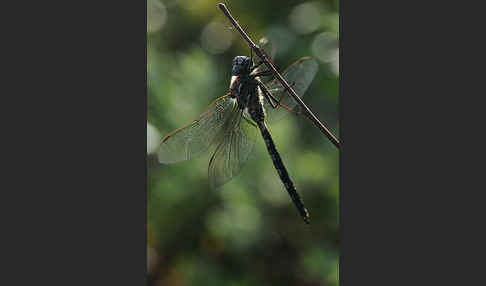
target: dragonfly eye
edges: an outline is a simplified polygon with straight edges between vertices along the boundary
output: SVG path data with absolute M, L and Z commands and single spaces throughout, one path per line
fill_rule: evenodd
M 233 75 L 238 75 L 245 74 L 249 73 L 250 60 L 251 59 L 245 56 L 236 56 L 233 61 L 233 65 L 232 70 Z

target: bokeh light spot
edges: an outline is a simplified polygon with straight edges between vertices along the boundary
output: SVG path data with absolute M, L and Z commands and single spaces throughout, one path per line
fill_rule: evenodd
M 319 11 L 321 10 L 319 6 L 314 2 L 309 2 L 297 5 L 291 12 L 289 16 L 290 23 L 292 27 L 297 33 L 302 34 L 308 34 L 313 32 L 318 29 L 321 23 L 320 19 L 320 15 Z
M 161 136 L 157 129 L 149 123 L 147 121 L 147 154 L 155 153 L 157 149 L 160 141 L 161 140 Z
M 147 32 L 149 33 L 153 33 L 159 31 L 165 24 L 167 20 L 167 11 L 165 5 L 159 0 L 147 0 Z
M 327 32 L 319 34 L 315 37 L 311 47 L 313 55 L 322 62 L 329 64 L 330 70 L 337 75 L 339 74 L 339 42 L 335 34 Z
M 201 39 L 200 37 L 202 47 L 208 52 L 212 54 L 218 54 L 222 53 L 228 49 L 232 45 L 233 39 L 233 33 L 229 30 L 228 26 L 223 24 L 219 22 L 212 22 L 206 26 L 203 30 L 201 34 Z

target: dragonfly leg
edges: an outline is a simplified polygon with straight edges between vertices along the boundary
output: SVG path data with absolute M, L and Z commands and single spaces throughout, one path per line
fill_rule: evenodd
M 259 67 L 262 63 L 263 65 L 263 61 L 261 61 L 257 64 L 252 66 L 250 71 L 252 71 Z M 252 62 L 253 64 L 253 59 Z
M 244 120 L 249 124 L 255 127 L 257 127 L 257 125 L 256 125 L 249 120 L 245 115 L 240 116 L 243 117 Z
M 261 81 L 258 81 L 258 84 L 262 91 L 265 97 L 271 106 L 274 109 L 280 106 L 282 108 L 288 111 L 289 112 L 294 113 L 296 112 L 282 103 L 281 102 L 282 98 L 279 99 L 281 100 L 277 100 L 268 89 Z M 293 86 L 295 84 L 293 83 L 289 86 Z M 273 103 L 272 101 L 273 99 Z
M 269 92 L 267 88 L 261 81 L 257 81 L 258 85 L 262 91 L 264 96 L 271 106 L 273 109 L 277 108 L 279 103 L 277 99 Z
M 259 72 L 251 76 L 255 77 L 264 76 L 269 76 L 273 74 L 274 73 L 270 70 L 266 70 L 266 71 Z
M 254 70 L 253 63 L 253 49 L 250 48 L 250 61 L 249 72 L 253 71 Z

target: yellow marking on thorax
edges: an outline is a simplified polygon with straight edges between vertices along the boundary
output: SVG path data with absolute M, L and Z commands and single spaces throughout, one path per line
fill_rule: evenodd
M 233 89 L 238 82 L 238 76 L 232 76 L 231 78 L 230 85 L 230 89 Z

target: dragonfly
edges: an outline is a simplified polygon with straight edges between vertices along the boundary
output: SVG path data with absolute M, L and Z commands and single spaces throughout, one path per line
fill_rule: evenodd
M 277 79 L 273 78 L 272 71 L 266 70 L 262 60 L 258 57 L 236 56 L 232 63 L 232 75 L 228 93 L 218 98 L 198 117 L 187 125 L 175 130 L 162 139 L 158 151 L 158 158 L 160 163 L 169 164 L 191 159 L 204 153 L 210 148 L 214 149 L 208 165 L 208 176 L 209 184 L 212 189 L 217 189 L 239 174 L 251 151 L 255 141 L 257 130 L 259 130 L 275 168 L 284 186 L 305 223 L 310 223 L 310 216 L 292 181 L 277 149 L 267 126 L 267 122 L 276 121 L 286 114 L 292 113 L 298 114 L 295 101 Z M 300 97 L 306 92 L 318 69 L 318 63 L 313 59 L 305 56 L 292 64 L 282 73 L 283 77 Z M 273 61 L 275 54 L 275 49 L 272 43 L 266 38 L 262 38 L 258 43 L 269 59 Z

